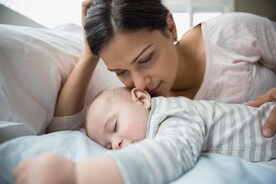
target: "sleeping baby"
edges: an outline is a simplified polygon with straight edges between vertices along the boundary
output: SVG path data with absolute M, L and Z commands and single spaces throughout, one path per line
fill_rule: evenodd
M 218 103 L 213 101 L 196 101 L 183 97 L 151 97 L 146 91 L 135 88 L 130 90 L 124 87 L 112 87 L 102 91 L 87 109 L 85 125 L 87 134 L 92 140 L 109 149 L 113 150 L 105 156 L 97 158 L 90 158 L 81 162 L 75 163 L 64 157 L 53 154 L 42 155 L 31 159 L 18 167 L 15 172 L 16 183 L 30 183 L 36 180 L 42 183 L 120 183 L 170 183 L 194 167 L 201 153 L 205 152 L 223 154 L 240 157 L 252 162 L 269 161 L 276 158 L 276 137 L 266 138 L 261 135 L 262 122 L 266 120 L 275 104 L 273 102 L 265 104 L 258 108 L 237 104 Z
M 114 151 L 110 155 L 115 161 L 126 183 L 136 181 L 140 181 L 137 183 L 146 183 L 150 181 L 154 183 L 166 183 L 175 179 L 192 168 L 196 164 L 197 160 L 202 152 L 225 154 L 243 158 L 249 161 L 268 161 L 276 158 L 276 137 L 270 138 L 264 138 L 261 134 L 262 123 L 266 120 L 275 103 L 268 103 L 258 108 L 254 108 L 239 104 L 231 104 L 219 103 L 212 101 L 194 101 L 184 97 L 157 97 L 151 98 L 146 91 L 135 88 L 131 90 L 123 87 L 112 87 L 101 92 L 90 106 L 87 112 L 86 122 L 85 126 L 89 137 L 96 142 L 109 149 L 119 149 L 128 146 L 127 148 L 120 151 Z

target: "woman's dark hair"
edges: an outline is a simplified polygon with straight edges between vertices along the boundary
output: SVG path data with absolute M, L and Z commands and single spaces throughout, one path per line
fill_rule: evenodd
M 166 16 L 169 11 L 162 3 L 161 0 L 94 0 L 90 7 L 88 8 L 86 17 L 85 22 L 84 28 L 89 47 L 94 55 L 99 55 L 100 50 L 109 42 L 116 32 L 129 33 L 141 30 L 151 31 L 156 30 L 160 30 L 164 33 L 167 26 L 166 21 Z

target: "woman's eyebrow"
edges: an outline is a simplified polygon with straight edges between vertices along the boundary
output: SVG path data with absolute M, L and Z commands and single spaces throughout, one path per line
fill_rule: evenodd
M 154 44 L 150 44 L 142 50 L 132 61 L 131 64 L 134 64 L 143 53 L 153 45 Z
M 131 65 L 135 63 L 142 54 L 154 44 L 150 44 L 142 50 L 136 57 L 132 60 Z M 120 71 L 123 69 L 111 69 L 107 68 L 108 70 L 112 72 Z

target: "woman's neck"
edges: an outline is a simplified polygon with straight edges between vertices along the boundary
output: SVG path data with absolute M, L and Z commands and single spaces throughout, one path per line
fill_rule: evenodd
M 173 86 L 171 91 L 170 96 L 185 96 L 189 98 L 193 99 L 196 94 L 201 86 L 204 77 L 205 69 L 205 52 L 204 43 L 201 31 L 201 27 L 202 26 L 198 25 L 186 33 L 185 33 L 176 46 L 176 49 L 178 56 L 179 63 L 177 75 Z

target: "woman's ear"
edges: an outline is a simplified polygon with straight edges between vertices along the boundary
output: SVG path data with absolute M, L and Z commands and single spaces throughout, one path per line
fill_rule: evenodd
M 168 12 L 166 16 L 166 18 L 167 28 L 169 32 L 171 37 L 172 37 L 174 42 L 177 41 L 177 31 L 175 21 L 174 21 L 172 13 Z
M 151 105 L 151 97 L 148 92 L 147 92 L 144 90 L 142 90 L 137 88 L 133 88 L 131 91 L 131 93 L 133 101 L 139 103 L 144 107 L 148 109 L 150 109 Z

